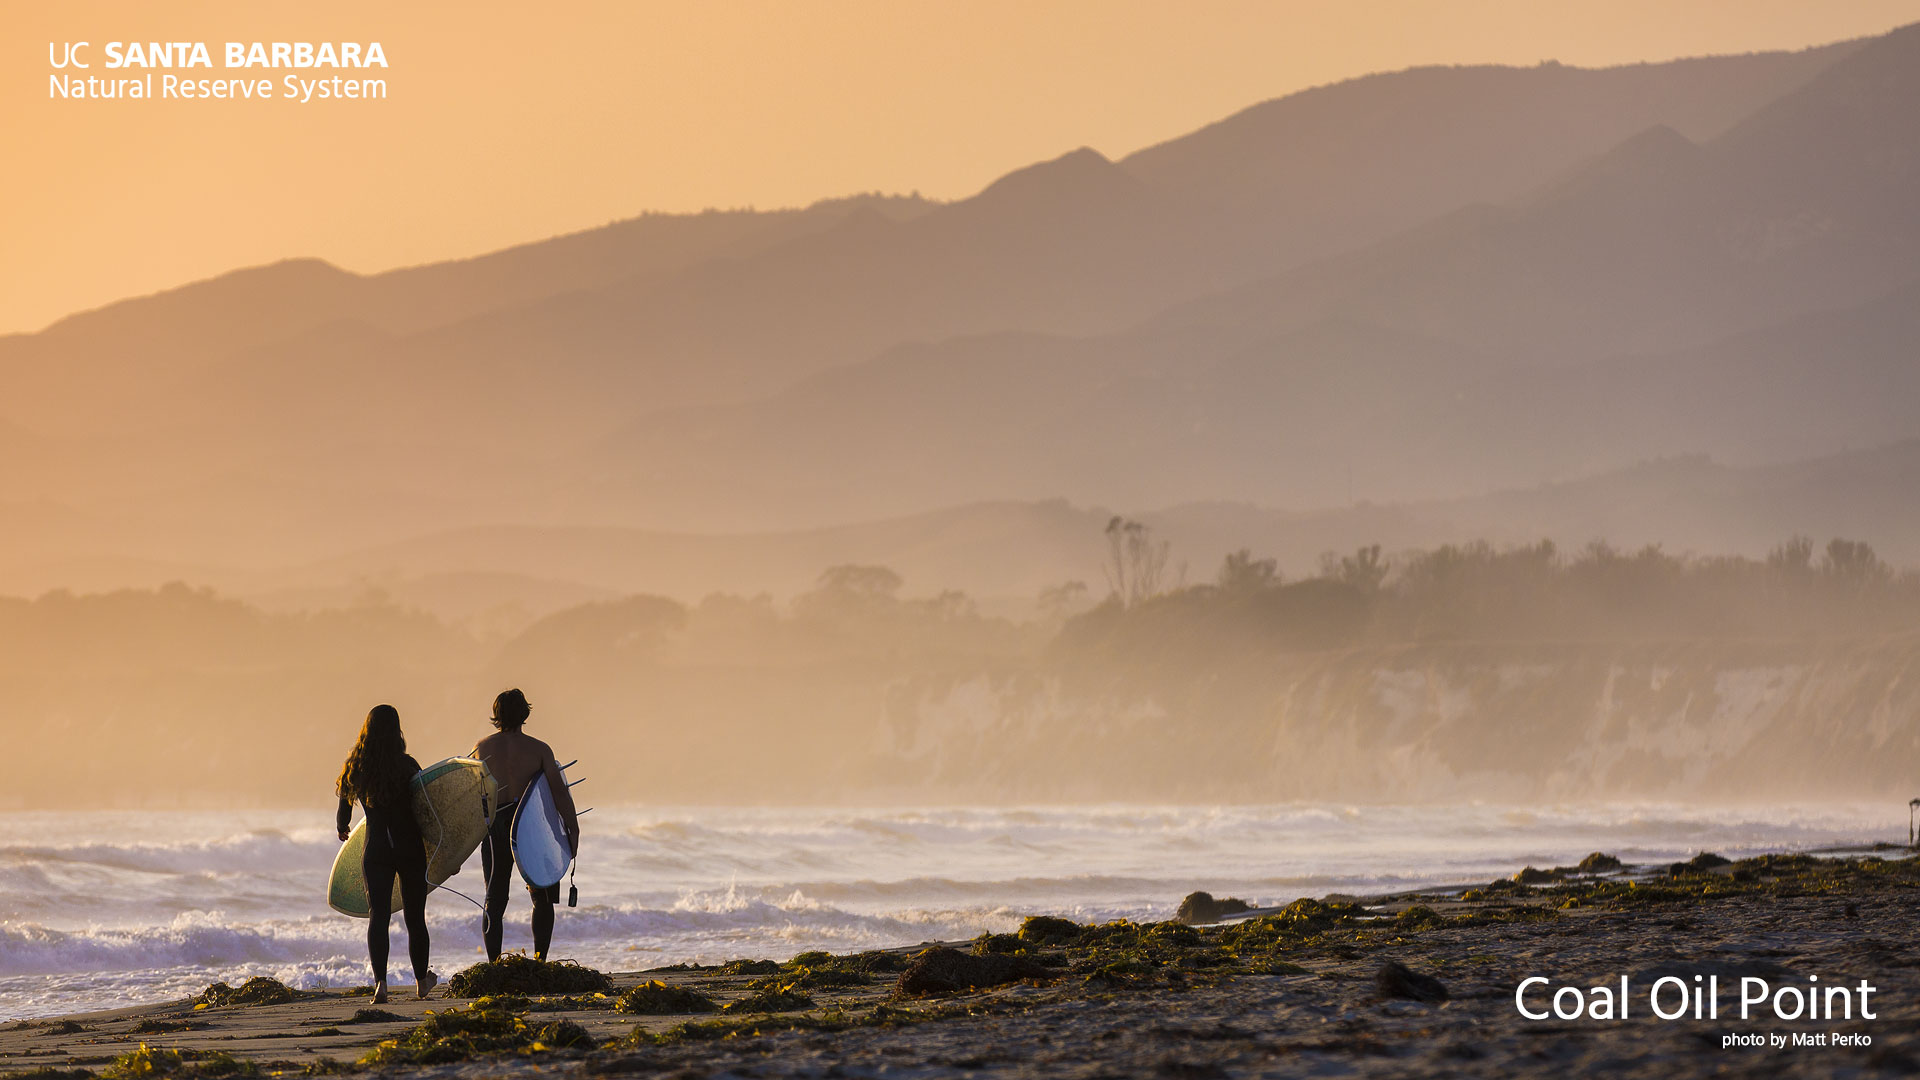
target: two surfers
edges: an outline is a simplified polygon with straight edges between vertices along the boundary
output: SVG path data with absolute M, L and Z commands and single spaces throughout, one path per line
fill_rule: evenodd
M 367 835 L 361 859 L 369 910 L 368 944 L 376 1004 L 387 1000 L 388 933 L 395 881 L 399 884 L 418 996 L 425 999 L 439 980 L 429 968 L 429 936 L 425 921 L 425 896 L 430 889 L 425 842 L 412 810 L 411 780 L 422 768 L 408 753 L 397 710 L 384 703 L 371 710 L 336 782 L 338 838 L 349 840 L 352 804 L 359 803 L 365 812 Z M 499 805 L 493 810 L 489 832 L 480 845 L 487 897 L 483 935 L 489 961 L 499 959 L 513 868 L 513 825 L 520 802 L 543 776 L 563 823 L 570 856 L 577 853 L 579 833 L 575 807 L 551 748 L 522 730 L 531 710 L 524 693 L 514 688 L 495 697 L 492 720 L 497 731 L 478 742 L 470 755 L 483 763 L 497 785 Z M 544 887 L 529 884 L 536 958 L 544 959 L 550 947 L 558 882 Z

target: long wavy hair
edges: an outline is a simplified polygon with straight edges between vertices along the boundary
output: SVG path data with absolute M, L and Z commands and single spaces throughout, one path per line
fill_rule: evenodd
M 394 805 L 407 799 L 409 778 L 404 765 L 406 745 L 397 708 L 382 703 L 370 710 L 356 742 L 346 759 L 336 784 L 336 795 L 368 805 Z

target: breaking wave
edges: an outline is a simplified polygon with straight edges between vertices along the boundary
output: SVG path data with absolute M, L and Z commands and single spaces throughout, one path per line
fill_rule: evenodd
M 1163 918 L 1193 888 L 1270 904 L 1312 896 L 1481 881 L 1524 865 L 1565 864 L 1594 849 L 1649 863 L 1713 849 L 1727 855 L 1905 839 L 1905 820 L 1849 808 L 1699 808 L 1644 805 L 1613 807 L 1362 807 L 1334 805 L 965 809 L 899 811 L 600 808 L 587 833 L 578 875 L 582 906 L 561 912 L 554 954 L 610 970 L 635 970 L 685 961 L 709 963 L 744 957 L 781 959 L 811 948 L 844 951 L 958 939 L 1013 929 L 1026 914 L 1060 914 L 1083 920 Z M 338 846 L 329 821 L 314 813 L 145 812 L 0 814 L 0 835 L 34 840 L 0 845 L 0 1017 L 44 1015 L 185 997 L 213 982 L 266 974 L 300 987 L 366 983 L 365 925 L 324 908 L 324 883 Z M 477 960 L 481 920 L 467 902 L 442 891 L 428 902 L 436 968 L 444 975 Z M 508 919 L 508 949 L 530 946 L 525 895 L 516 889 Z M 449 885 L 471 897 L 480 893 L 477 860 Z M 404 955 L 399 920 L 391 927 L 397 955 Z

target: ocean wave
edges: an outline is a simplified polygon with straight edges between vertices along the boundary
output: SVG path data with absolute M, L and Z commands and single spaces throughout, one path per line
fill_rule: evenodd
M 358 933 L 351 936 L 318 923 L 312 926 L 232 926 L 220 921 L 218 915 L 201 915 L 195 918 L 181 917 L 165 927 L 63 931 L 30 924 L 0 924 L 0 975 L 19 975 L 173 968 L 222 969 L 245 964 L 284 964 L 334 959 L 354 940 L 364 949 L 364 923 L 354 923 Z
M 300 839 L 276 829 L 259 829 L 232 836 L 169 843 L 139 842 L 117 844 L 96 842 L 55 845 L 0 844 L 0 865 L 85 866 L 153 874 L 259 873 L 265 871 L 310 869 L 316 865 L 329 866 L 338 843 L 333 837 Z
M 235 922 L 219 911 L 183 913 L 166 926 L 129 929 L 101 928 L 62 930 L 14 922 L 0 924 L 0 976 L 188 968 L 214 972 L 250 965 L 324 964 L 364 956 L 366 922 L 337 916 L 264 923 Z M 1005 908 L 907 909 L 885 914 L 863 914 L 820 902 L 797 891 L 772 901 L 732 889 L 686 896 L 670 907 L 595 905 L 562 910 L 558 933 L 577 947 L 616 952 L 636 943 L 663 949 L 682 943 L 690 949 L 720 941 L 817 939 L 865 942 L 917 940 L 930 929 L 950 934 L 1017 924 L 1019 915 Z M 479 942 L 480 919 L 473 909 L 446 909 L 430 915 L 429 926 L 438 956 L 466 956 Z M 514 936 L 524 932 L 526 907 L 523 899 L 509 908 L 508 927 Z M 405 934 L 397 919 L 392 930 L 396 944 Z
M 1194 888 L 1265 904 L 1335 892 L 1367 892 L 1488 880 L 1524 865 L 1566 864 L 1595 849 L 1635 862 L 1670 861 L 1704 849 L 1734 855 L 1905 836 L 1905 820 L 1884 821 L 1884 808 L 1623 806 L 1136 807 L 874 810 L 603 808 L 590 819 L 579 883 L 588 906 L 561 911 L 554 953 L 612 971 L 751 956 L 783 959 L 812 947 L 840 951 L 966 938 L 1015 928 L 1027 914 L 1058 914 L 1084 921 L 1163 918 Z M 265 974 L 306 987 L 366 982 L 365 924 L 327 911 L 323 885 L 338 842 L 307 813 L 219 814 L 163 811 L 143 814 L 0 814 L 0 833 L 37 842 L 0 844 L 0 1016 L 184 997 L 213 981 Z M 479 912 L 442 892 L 428 904 L 436 967 L 445 975 L 478 958 Z M 516 887 L 508 917 L 508 948 L 528 946 L 527 897 Z M 451 886 L 477 899 L 480 875 L 470 866 Z M 394 955 L 404 955 L 404 930 L 394 921 Z

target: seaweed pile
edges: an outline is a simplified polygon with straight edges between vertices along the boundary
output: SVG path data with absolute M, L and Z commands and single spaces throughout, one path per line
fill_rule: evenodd
M 453 975 L 447 985 L 448 996 L 460 998 L 478 998 L 496 995 L 557 995 L 603 993 L 613 990 L 611 978 L 604 973 L 567 961 L 543 961 L 519 954 L 505 954 L 497 960 L 476 964 Z
M 437 1012 L 399 1038 L 383 1041 L 361 1059 L 362 1064 L 381 1066 L 404 1064 L 427 1065 L 467 1060 L 478 1056 L 508 1053 L 532 1053 L 569 1049 L 583 1050 L 591 1047 L 592 1039 L 578 1023 L 563 1019 L 541 1024 L 527 1019 L 532 1002 L 524 997 L 498 995 L 481 997 L 465 1008 Z
M 658 980 L 653 980 L 630 989 L 620 995 L 615 1004 L 616 1011 L 633 1015 L 673 1015 L 716 1012 L 720 1006 L 710 997 L 692 989 L 667 984 Z
M 275 979 L 264 977 L 255 977 L 247 980 L 237 989 L 224 982 L 217 982 L 209 986 L 195 999 L 196 1003 L 210 1007 L 277 1005 L 297 1000 L 301 994 Z

